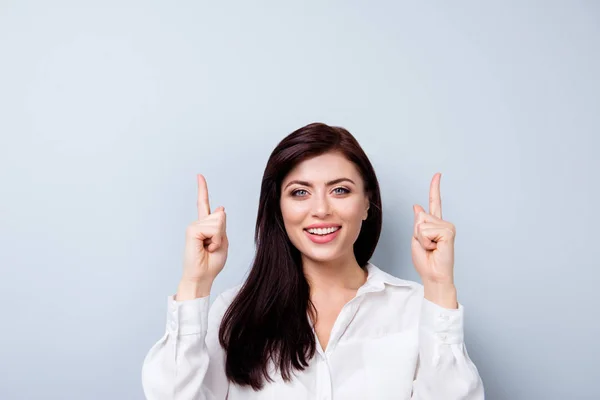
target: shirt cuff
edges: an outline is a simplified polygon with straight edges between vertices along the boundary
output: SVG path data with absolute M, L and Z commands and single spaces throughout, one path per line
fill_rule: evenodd
M 446 344 L 456 344 L 463 343 L 464 339 L 464 308 L 459 302 L 458 309 L 450 309 L 444 308 L 424 298 L 422 303 L 420 324 L 422 332 L 428 336 L 436 338 L 436 341 Z
M 204 297 L 191 300 L 181 301 L 176 301 L 173 295 L 169 295 L 168 300 L 167 327 L 168 332 L 181 336 L 202 333 L 207 331 L 207 326 L 209 307 L 209 296 Z

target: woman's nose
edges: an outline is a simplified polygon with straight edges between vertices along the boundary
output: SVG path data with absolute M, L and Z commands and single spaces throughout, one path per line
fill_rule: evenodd
M 320 195 L 313 198 L 313 207 L 312 212 L 314 217 L 323 218 L 331 214 L 330 204 L 328 199 L 326 195 Z

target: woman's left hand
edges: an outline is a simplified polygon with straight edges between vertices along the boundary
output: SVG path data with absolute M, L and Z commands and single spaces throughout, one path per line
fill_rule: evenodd
M 439 288 L 453 288 L 454 284 L 453 270 L 454 266 L 454 246 L 456 230 L 453 224 L 442 219 L 442 212 L 440 188 L 441 173 L 436 173 L 431 181 L 429 201 L 429 214 L 419 205 L 414 205 L 413 208 L 415 217 L 413 234 L 411 246 L 413 263 L 422 280 L 425 287 L 432 286 Z

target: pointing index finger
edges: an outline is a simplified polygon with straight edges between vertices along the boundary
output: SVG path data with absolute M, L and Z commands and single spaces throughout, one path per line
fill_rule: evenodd
M 199 219 L 208 216 L 210 213 L 210 208 L 208 194 L 207 184 L 205 179 L 202 174 L 197 174 L 198 192 L 197 205 L 198 211 L 198 215 Z
M 434 216 L 442 219 L 442 211 L 441 198 L 440 187 L 441 173 L 436 173 L 433 178 L 431 182 L 430 188 L 429 203 L 429 213 Z

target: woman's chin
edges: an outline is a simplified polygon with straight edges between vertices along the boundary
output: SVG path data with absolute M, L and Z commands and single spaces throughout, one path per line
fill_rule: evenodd
M 306 249 L 306 251 L 302 252 L 305 257 L 315 262 L 326 263 L 338 260 L 342 258 L 342 254 L 338 251 L 333 249 L 326 249 Z

